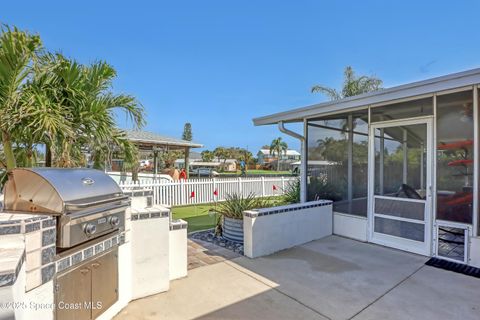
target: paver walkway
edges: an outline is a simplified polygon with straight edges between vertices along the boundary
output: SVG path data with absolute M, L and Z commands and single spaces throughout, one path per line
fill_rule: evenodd
M 196 240 L 188 239 L 188 270 L 194 269 L 200 267 L 214 264 L 235 258 L 240 257 L 239 254 L 225 248 L 216 245 L 212 243 L 200 240 Z

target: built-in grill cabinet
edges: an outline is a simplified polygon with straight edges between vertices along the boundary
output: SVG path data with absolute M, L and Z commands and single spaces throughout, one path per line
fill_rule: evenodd
M 81 252 L 83 248 L 101 243 L 105 238 L 118 236 L 124 229 L 125 211 L 129 204 L 128 196 L 124 195 L 116 182 L 102 171 L 83 168 L 68 169 L 52 168 L 18 168 L 8 171 L 8 179 L 4 187 L 4 210 L 15 213 L 42 214 L 56 217 L 56 259 L 59 261 L 67 255 Z M 118 300 L 118 242 L 102 254 L 103 246 L 88 260 L 70 264 L 64 269 L 57 270 L 55 284 L 56 320 L 74 320 L 94 319 Z
M 57 275 L 55 287 L 56 319 L 89 320 L 97 317 L 115 303 L 118 298 L 118 248 L 114 249 L 96 258 L 79 265 L 65 273 Z

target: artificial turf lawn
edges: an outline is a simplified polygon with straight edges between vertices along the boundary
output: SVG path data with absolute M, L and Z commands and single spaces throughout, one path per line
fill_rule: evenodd
M 208 210 L 214 207 L 214 204 L 200 204 L 195 206 L 191 205 L 187 206 L 182 206 L 172 207 L 172 215 L 174 219 L 182 219 L 188 222 L 188 227 L 187 231 L 190 232 L 209 229 L 214 228 L 216 224 L 215 219 L 215 215 L 209 215 Z M 281 198 L 271 198 L 267 197 L 266 199 L 271 203 L 271 206 L 280 205 Z M 217 218 L 219 216 L 217 213 Z
M 172 207 L 172 214 L 174 219 L 182 219 L 188 222 L 188 232 L 203 230 L 213 228 L 215 225 L 215 215 L 208 215 L 208 210 L 215 205 L 203 204 L 194 206 L 190 206 Z

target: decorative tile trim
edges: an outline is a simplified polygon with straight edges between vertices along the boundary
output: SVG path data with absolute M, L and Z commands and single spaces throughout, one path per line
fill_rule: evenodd
M 71 260 L 70 256 L 67 257 L 62 259 L 57 262 L 56 261 L 57 272 L 60 272 L 66 269 L 71 266 Z
M 13 285 L 15 283 L 22 266 L 25 261 L 26 253 L 24 250 L 17 264 L 16 268 L 12 272 L 5 274 L 0 275 L 0 287 L 9 286 Z
M 179 219 L 175 220 L 172 220 L 170 224 L 170 230 L 176 230 L 187 229 L 188 225 L 188 223 L 186 221 Z
M 9 220 L 5 221 L 0 221 L 0 225 L 10 225 L 21 224 L 22 220 Z
M 42 228 L 46 228 L 56 226 L 56 219 L 53 218 L 45 221 L 42 221 Z
M 13 285 L 15 283 L 16 279 L 16 274 L 14 273 L 10 273 L 8 274 L 0 275 L 0 287 L 9 286 Z
M 25 225 L 25 233 L 29 233 L 35 231 L 37 231 L 41 229 L 41 225 L 40 222 L 32 222 L 34 223 L 29 223 Z
M 76 265 L 81 263 L 86 260 L 96 256 L 104 252 L 109 250 L 113 247 L 122 244 L 122 237 L 124 240 L 125 236 L 123 232 L 122 234 L 116 235 L 101 242 L 73 253 L 55 262 L 56 268 L 56 272 L 61 272 L 66 270 Z
M 275 207 L 255 210 L 251 210 L 243 212 L 244 216 L 253 218 L 275 214 L 289 212 L 318 207 L 332 205 L 333 201 L 327 200 L 318 200 L 320 201 L 305 202 L 307 203 Z
M 104 242 L 100 243 L 96 245 L 95 245 L 94 249 L 95 247 L 95 255 L 96 255 L 104 251 L 104 247 L 103 243 Z
M 126 241 L 125 233 L 123 233 L 119 236 L 118 241 L 120 246 L 121 245 L 125 243 Z
M 132 189 L 130 190 L 124 191 L 124 193 L 132 197 L 150 196 L 154 195 L 152 190 L 142 189 Z
M 49 281 L 52 280 L 56 272 L 55 263 L 53 263 L 49 265 L 41 268 L 41 277 L 42 281 L 41 284 L 44 284 Z
M 38 215 L 38 216 L 30 218 L 23 220 L 27 223 L 36 221 L 45 220 L 51 220 L 51 219 L 55 220 L 56 219 L 50 216 L 42 215 Z
M 83 262 L 83 251 L 81 251 L 77 253 L 72 255 L 71 257 L 71 261 L 72 265 L 73 266 L 81 262 L 82 260 Z
M 53 226 L 55 225 L 56 221 L 55 217 L 53 217 L 42 215 L 31 217 L 32 218 L 22 219 L 8 220 L 0 221 L 0 235 L 13 234 L 28 233 L 36 231 L 47 227 L 49 223 Z M 6 212 L 1 214 L 12 214 Z M 42 227 L 41 222 L 44 222 Z
M 45 246 L 52 245 L 50 244 L 55 244 L 56 240 L 56 230 L 55 228 L 51 228 L 42 231 L 42 247 Z
M 21 234 L 21 224 L 17 224 L 19 225 L 12 225 L 4 226 L 0 227 L 0 235 Z
M 42 249 L 41 256 L 41 264 L 44 265 L 48 264 L 54 261 L 56 248 L 55 246 L 49 246 L 51 247 L 44 248 Z
M 159 218 L 165 218 L 169 217 L 170 212 L 168 211 L 157 210 L 147 209 L 149 211 L 144 211 L 134 210 L 137 212 L 131 212 L 131 220 L 133 221 L 150 219 Z
M 88 248 L 83 250 L 83 258 L 84 260 L 89 258 L 93 256 L 94 254 L 94 247 L 90 247 Z

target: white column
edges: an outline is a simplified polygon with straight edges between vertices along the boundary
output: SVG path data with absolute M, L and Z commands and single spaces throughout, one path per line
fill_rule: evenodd
M 308 120 L 304 119 L 304 139 L 300 140 L 301 144 L 301 156 L 300 179 L 300 202 L 303 203 L 307 201 L 307 170 L 308 166 L 307 161 L 307 121 Z
M 351 213 L 352 202 L 353 196 L 353 118 L 352 114 L 348 114 L 348 140 L 347 144 L 348 148 L 347 153 L 348 153 L 347 158 L 348 156 L 347 162 L 348 160 L 347 169 L 347 192 L 349 213 Z
M 408 174 L 407 172 L 408 168 L 408 157 L 407 134 L 407 130 L 405 129 L 403 129 L 403 183 L 406 184 L 407 184 L 407 180 Z
M 384 130 L 382 127 L 380 130 L 380 153 L 379 158 L 380 156 L 379 163 L 379 186 L 380 190 L 379 191 L 380 195 L 384 195 L 384 155 L 385 147 Z
M 479 221 L 480 217 L 478 200 L 479 168 L 479 130 L 479 121 L 478 86 L 474 86 L 473 99 L 473 109 L 474 121 L 473 119 L 474 127 L 474 150 L 473 161 L 474 159 L 473 168 L 473 233 L 474 237 L 480 235 L 479 226 Z

